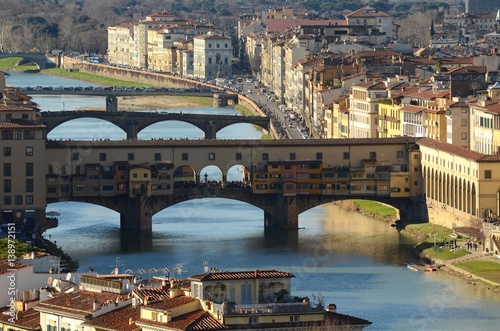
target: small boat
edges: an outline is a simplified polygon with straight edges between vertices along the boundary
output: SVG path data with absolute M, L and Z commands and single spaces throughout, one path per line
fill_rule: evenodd
M 430 272 L 435 271 L 439 270 L 438 269 L 436 266 L 432 265 L 426 265 L 425 268 L 425 270 Z

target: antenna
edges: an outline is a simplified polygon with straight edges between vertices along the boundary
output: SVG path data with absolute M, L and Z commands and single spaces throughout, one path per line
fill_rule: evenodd
M 115 265 L 111 265 L 110 267 L 114 267 L 112 273 L 117 274 L 119 273 L 119 268 L 120 266 L 124 266 L 125 264 L 124 262 L 120 260 L 120 257 L 116 257 L 115 260 Z
M 208 265 L 208 260 L 203 260 L 204 268 L 204 272 L 207 273 L 211 270 L 210 269 Z
M 182 272 L 186 272 L 184 271 L 183 270 L 183 265 L 180 263 L 175 265 L 177 266 L 174 269 L 177 273 L 179 276 L 180 277 L 182 277 Z

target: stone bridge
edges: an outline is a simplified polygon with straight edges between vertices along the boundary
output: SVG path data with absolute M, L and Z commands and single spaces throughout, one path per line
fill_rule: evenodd
M 45 54 L 41 53 L 0 53 L 0 59 L 12 57 L 21 57 L 33 62 L 40 68 L 38 69 L 43 69 L 47 68 L 47 64 L 49 63 L 49 60 Z
M 250 123 L 261 127 L 269 132 L 269 119 L 265 117 L 251 116 L 223 115 L 187 114 L 179 113 L 166 113 L 134 112 L 115 112 L 93 111 L 62 111 L 60 112 L 42 112 L 42 122 L 47 128 L 47 134 L 58 126 L 68 121 L 81 118 L 94 118 L 104 120 L 114 124 L 126 132 L 128 139 L 137 139 L 137 134 L 145 128 L 156 123 L 166 121 L 180 121 L 192 124 L 201 130 L 205 133 L 205 139 L 216 139 L 216 133 L 220 130 L 230 125 L 240 123 Z
M 60 202 L 69 200 L 100 205 L 120 213 L 120 226 L 122 230 L 147 231 L 152 230 L 152 217 L 157 213 L 171 206 L 188 200 L 208 198 L 223 198 L 241 201 L 259 208 L 264 211 L 264 224 L 266 228 L 277 229 L 299 229 L 298 217 L 301 213 L 323 204 L 353 198 L 352 196 L 300 195 L 289 197 L 278 194 L 271 195 L 263 194 L 253 194 L 251 187 L 233 188 L 206 187 L 202 184 L 194 188 L 186 188 L 174 189 L 174 194 L 170 195 L 131 198 L 127 196 L 99 197 L 97 196 L 75 197 L 68 199 L 48 199 L 48 203 Z M 422 214 L 425 205 L 419 198 L 402 198 L 376 197 L 372 195 L 356 196 L 356 199 L 366 199 L 381 202 L 396 208 L 399 212 L 399 221 L 404 222 L 416 219 Z

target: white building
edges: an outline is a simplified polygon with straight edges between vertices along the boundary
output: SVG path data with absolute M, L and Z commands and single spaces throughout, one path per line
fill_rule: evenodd
M 214 34 L 208 34 L 203 36 L 198 36 L 194 38 L 194 50 L 193 76 L 200 78 L 212 78 L 232 77 L 232 46 L 230 38 Z

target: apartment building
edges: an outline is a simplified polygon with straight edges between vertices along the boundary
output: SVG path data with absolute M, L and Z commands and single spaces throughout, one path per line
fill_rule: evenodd
M 6 88 L 5 83 L 6 74 L 0 71 L 0 95 L 2 102 L 0 106 L 0 140 L 1 162 L 0 180 L 2 184 L 0 203 L 0 217 L 2 224 L 11 223 L 24 224 L 30 227 L 35 226 L 35 221 L 45 220 L 46 193 L 45 188 L 45 141 L 46 135 L 45 126 L 38 121 L 37 109 L 31 102 L 29 97 L 22 95 L 19 91 Z M 21 231 L 21 227 L 17 227 L 16 231 Z M 34 227 L 29 230 L 36 230 Z
M 232 77 L 232 48 L 231 39 L 222 35 L 210 33 L 203 36 L 195 36 L 193 43 L 193 55 L 194 57 L 193 72 L 194 77 L 212 79 L 222 77 Z
M 495 84 L 488 89 L 487 94 L 479 95 L 477 99 L 477 102 L 469 104 L 471 117 L 471 130 L 470 134 L 471 144 L 470 148 L 475 151 L 486 154 L 500 154 L 500 104 L 497 96 L 500 90 L 500 84 Z
M 350 117 L 349 126 L 350 138 L 377 138 L 377 122 L 379 103 L 379 99 L 383 99 L 387 98 L 388 94 L 386 82 L 381 80 L 377 80 L 352 86 L 349 97 Z
M 352 31 L 353 35 L 366 36 L 372 36 L 368 41 L 378 41 L 377 43 L 383 42 L 387 40 L 391 40 L 393 36 L 393 26 L 392 17 L 388 14 L 382 11 L 380 11 L 369 6 L 367 6 L 350 13 L 346 15 L 347 25 L 355 27 Z

